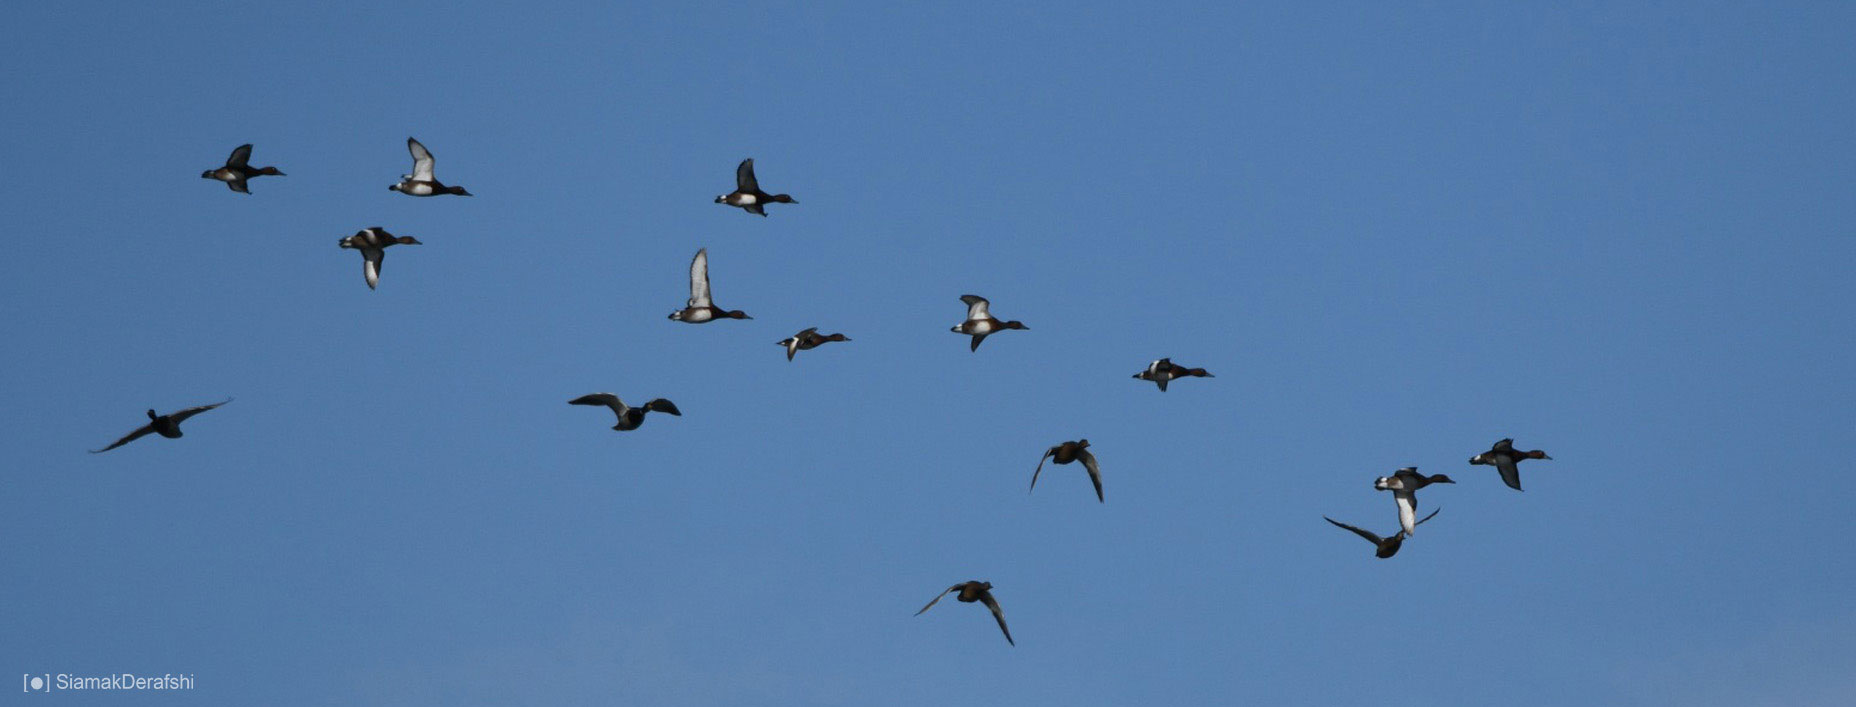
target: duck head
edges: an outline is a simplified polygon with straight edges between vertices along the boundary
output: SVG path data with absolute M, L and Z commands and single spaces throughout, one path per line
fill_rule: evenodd
M 423 243 L 411 236 L 401 236 L 396 239 L 397 243 L 405 245 L 419 245 Z
M 1002 328 L 1009 329 L 1027 330 L 1030 329 L 1021 322 L 1016 320 L 1013 320 L 1002 323 Z
M 723 311 L 720 316 L 733 319 L 752 319 L 752 317 L 748 315 L 743 311 L 739 310 Z
M 774 202 L 785 203 L 792 203 L 794 204 L 799 203 L 787 194 L 776 194 L 769 197 L 770 200 Z
M 475 196 L 461 186 L 453 186 L 448 188 L 448 193 L 460 196 Z
M 1449 483 L 1454 484 L 1455 482 L 1446 475 L 1440 474 L 1436 474 L 1429 476 L 1427 480 L 1431 483 Z
M 152 420 L 156 420 L 159 416 L 155 410 L 151 409 L 146 411 L 147 417 Z

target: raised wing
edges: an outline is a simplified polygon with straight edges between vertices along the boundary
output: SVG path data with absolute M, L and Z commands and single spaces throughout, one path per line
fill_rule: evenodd
M 414 160 L 413 172 L 410 176 L 413 181 L 434 181 L 434 159 L 432 154 L 416 139 L 409 137 L 407 142 L 409 150 Z
M 980 595 L 980 599 L 988 608 L 994 616 L 1009 644 L 1015 646 L 1015 641 L 1013 641 L 1001 609 L 999 605 L 989 591 L 983 591 Z
M 1513 442 L 1512 438 L 1506 438 L 1497 442 L 1492 448 L 1491 452 L 1509 452 L 1513 451 Z
M 928 610 L 947 594 L 960 589 L 960 585 L 956 585 L 951 587 L 939 594 L 914 615 L 918 616 Z
M 173 424 L 177 424 L 191 417 L 206 411 L 212 410 L 225 404 L 231 402 L 232 398 L 228 398 L 218 403 L 188 408 L 172 413 L 168 416 Z
M 691 295 L 688 302 L 688 307 L 707 307 L 712 306 L 708 272 L 708 260 L 705 247 L 697 252 L 691 264 L 690 271 L 690 285 Z
M 754 173 L 752 157 L 744 160 L 737 167 L 737 190 L 745 192 L 759 192 L 759 187 Z
M 90 453 L 100 453 L 109 451 L 124 445 L 154 431 L 152 425 L 144 425 L 104 448 L 96 450 L 90 450 Z
M 1097 494 L 1099 502 L 1105 502 L 1102 485 L 1101 477 L 1097 461 L 1093 454 L 1086 450 L 1078 451 L 1078 457 L 1082 462 L 1088 472 Z
M 668 399 L 658 398 L 647 402 L 642 408 L 649 411 L 666 413 L 677 416 L 681 416 L 680 410 L 676 407 L 674 403 Z
M 244 144 L 234 149 L 226 161 L 226 167 L 243 167 L 248 166 L 249 157 L 253 146 L 250 144 Z
M 1034 470 L 1034 475 L 1031 481 L 1029 493 L 1035 488 L 1035 483 L 1041 470 L 1042 465 L 1051 457 L 1053 453 L 1057 451 L 1057 447 L 1051 447 L 1045 452 L 1037 466 Z
M 569 401 L 571 405 L 606 406 L 622 419 L 623 413 L 626 407 L 617 395 L 604 392 L 584 395 Z
M 968 321 L 990 318 L 988 300 L 980 296 L 968 294 L 960 297 L 961 301 L 969 306 L 967 317 Z
M 1369 531 L 1333 520 L 1324 516 L 1324 519 L 1336 526 L 1348 530 L 1378 546 L 1384 539 Z

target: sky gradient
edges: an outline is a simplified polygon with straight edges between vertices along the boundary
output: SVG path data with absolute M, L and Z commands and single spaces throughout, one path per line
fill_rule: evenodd
M 1856 561 L 1844 547 L 1856 485 L 1841 452 L 1856 439 L 1851 215 L 1856 7 L 1829 3 L 1566 3 L 1522 8 L 1416 3 L 868 7 L 852 3 L 513 7 L 469 1 L 411 6 L 9 4 L 0 14 L 0 223 L 15 245 L 0 265 L 6 510 L 0 514 L 0 667 L 17 673 L 193 673 L 195 692 L 110 697 L 181 704 L 1385 704 L 1846 705 L 1856 701 Z M 1397 513 L 1372 478 L 1409 464 L 1460 482 L 1419 493 L 1422 509 L 1444 508 L 1390 561 L 1321 516 L 1388 533 Z M 755 317 L 693 326 L 665 320 L 685 302 L 688 259 L 707 246 L 716 303 Z M 1086 436 L 1102 464 L 1107 503 L 1098 505 L 1079 466 L 1046 467 L 1034 495 L 1024 490 L 1045 447 Z M 407 135 L 436 154 L 438 177 L 477 196 L 415 199 L 387 191 L 409 167 Z M 760 218 L 710 202 L 752 156 L 763 188 L 799 199 Z M 253 179 L 249 196 L 196 176 L 243 142 L 289 176 Z M 371 225 L 422 240 L 390 251 L 377 292 L 339 239 Z M 981 606 L 947 602 L 911 617 L 936 592 L 966 579 L 991 580 L 1019 645 L 1008 647 Z M 1522 465 L 1523 494 L 1465 460 L 1504 436 L 1555 457 Z M 1032 328 L 992 336 L 976 354 L 954 333 L 968 292 Z M 186 423 L 183 440 L 151 438 L 89 456 L 159 411 L 237 398 Z M 608 411 L 565 404 L 598 390 L 681 407 L 619 434 Z M 1217 374 L 1158 390 L 1130 376 L 1161 355 Z M 811 325 L 853 338 L 786 359 L 775 342 Z

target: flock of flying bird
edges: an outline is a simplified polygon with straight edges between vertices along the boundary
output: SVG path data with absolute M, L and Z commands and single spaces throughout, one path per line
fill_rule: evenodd
M 1374 480 L 1374 489 L 1393 492 L 1401 528 L 1387 537 L 1325 517 L 1329 523 L 1357 534 L 1374 545 L 1377 558 L 1392 558 L 1419 525 L 1437 516 L 1438 509 L 1418 520 L 1416 491 L 1435 483 L 1456 483 L 1445 474 L 1422 475 L 1412 466 Z M 697 324 L 723 319 L 752 319 L 744 311 L 719 308 L 713 302 L 708 271 L 707 248 L 698 250 L 690 266 L 690 295 L 684 307 L 669 314 L 669 320 Z M 387 188 L 410 196 L 473 195 L 461 186 L 444 185 L 435 178 L 433 153 L 410 136 L 406 143 L 413 159 L 413 172 Z M 371 227 L 339 240 L 340 248 L 358 250 L 364 259 L 364 278 L 370 289 L 377 288 L 386 247 L 422 244 L 416 238 L 393 235 L 380 227 Z M 609 407 L 618 419 L 613 429 L 626 432 L 640 427 L 649 411 L 681 416 L 681 411 L 669 399 L 657 398 L 636 407 L 628 406 L 617 395 L 601 392 L 576 397 L 568 404 Z M 950 330 L 970 337 L 970 351 L 976 351 L 988 336 L 1006 330 L 1029 330 L 1022 322 L 992 317 L 989 300 L 970 293 L 959 298 L 968 307 L 966 318 Z M 751 157 L 737 165 L 735 191 L 716 197 L 714 201 L 765 217 L 766 203 L 799 203 L 787 194 L 768 194 L 760 189 Z M 1049 447 L 1034 470 L 1029 487 L 1033 490 L 1046 460 L 1063 466 L 1080 461 L 1087 471 L 1099 502 L 1105 503 L 1100 468 L 1086 438 Z M 1505 485 L 1521 491 L 1518 464 L 1526 459 L 1551 459 L 1543 450 L 1515 450 L 1512 439 L 1501 439 L 1488 450 L 1469 459 L 1470 464 L 1496 467 Z M 285 176 L 275 167 L 250 167 L 252 144 L 236 147 L 222 167 L 204 172 L 201 177 L 225 182 L 232 191 L 249 194 L 248 180 L 260 176 Z M 179 439 L 181 422 L 232 401 L 228 400 L 184 409 L 163 415 L 148 409 L 149 422 L 94 453 L 110 451 L 151 433 Z M 915 614 L 922 614 L 951 592 L 962 603 L 983 603 L 992 613 L 1007 641 L 1015 645 L 990 582 L 971 580 L 948 587 Z M 1154 361 L 1132 378 L 1153 382 L 1164 393 L 1173 379 L 1213 376 L 1203 368 L 1184 367 L 1164 358 Z M 807 328 L 780 342 L 790 362 L 798 351 L 811 350 L 826 343 L 851 341 L 840 332 L 821 336 L 816 328 Z

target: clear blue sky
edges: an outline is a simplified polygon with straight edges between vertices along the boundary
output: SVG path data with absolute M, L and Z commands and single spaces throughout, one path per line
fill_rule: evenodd
M 194 673 L 197 691 L 111 700 L 207 704 L 1386 704 L 1846 705 L 1856 701 L 1856 563 L 1850 555 L 1856 287 L 1852 285 L 1852 9 L 1846 4 L 1578 3 L 1522 8 L 1408 3 L 871 7 L 861 3 L 515 9 L 471 1 L 411 7 L 12 3 L 0 12 L 0 223 L 11 246 L 0 270 L 5 511 L 0 511 L 0 673 Z M 1389 561 L 1322 515 L 1387 532 L 1397 518 L 1372 478 L 1407 464 L 1460 480 L 1419 497 L 1444 511 Z M 707 246 L 717 302 L 754 320 L 675 324 L 690 255 Z M 608 412 L 565 404 L 594 391 L 673 399 L 685 412 L 618 434 Z M 1027 496 L 1031 469 L 1046 446 L 1084 436 L 1101 459 L 1109 503 L 1097 504 L 1079 467 L 1054 467 Z M 439 177 L 478 196 L 413 199 L 386 190 L 408 168 L 407 135 L 436 153 Z M 763 219 L 711 203 L 751 155 L 764 187 L 799 199 Z M 237 397 L 186 424 L 182 440 L 148 438 L 104 455 L 86 455 L 160 410 Z M 425 243 L 391 250 L 378 292 L 337 239 L 376 224 Z M 992 581 L 1019 644 L 1007 647 L 981 607 L 948 602 L 911 617 L 936 591 L 968 578 Z M 996 335 L 975 355 L 951 332 L 971 291 L 1032 330 Z M 289 176 L 255 179 L 249 197 L 197 177 L 242 142 Z M 1465 460 L 1506 435 L 1555 457 L 1524 465 L 1525 494 Z M 1216 372 L 1161 393 L 1129 376 L 1160 355 Z M 775 342 L 808 325 L 853 337 L 786 361 Z

